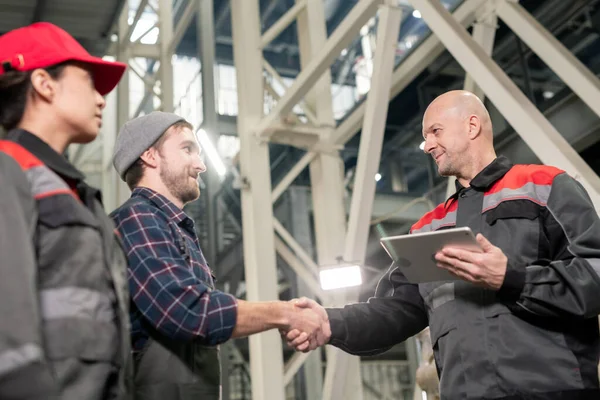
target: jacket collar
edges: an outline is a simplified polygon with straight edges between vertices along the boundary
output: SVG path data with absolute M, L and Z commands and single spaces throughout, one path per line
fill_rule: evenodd
M 83 181 L 86 176 L 78 170 L 62 155 L 53 150 L 48 144 L 33 134 L 23 129 L 13 129 L 6 134 L 6 139 L 19 144 L 34 155 L 48 167 L 65 178 L 71 179 L 75 181 Z
M 485 191 L 493 184 L 505 175 L 513 166 L 509 159 L 504 156 L 498 156 L 471 180 L 469 186 L 478 191 Z M 446 200 L 446 205 L 452 199 L 456 199 L 461 190 L 466 189 L 456 179 L 455 184 L 456 192 Z

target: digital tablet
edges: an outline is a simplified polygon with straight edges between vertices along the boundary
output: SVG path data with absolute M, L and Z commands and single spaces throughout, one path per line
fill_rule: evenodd
M 477 251 L 482 251 L 471 229 L 467 227 L 460 227 L 436 231 L 385 237 L 379 240 L 388 254 L 411 283 L 421 283 L 439 281 L 460 280 L 445 269 L 436 266 L 435 254 L 445 246 L 454 246 Z

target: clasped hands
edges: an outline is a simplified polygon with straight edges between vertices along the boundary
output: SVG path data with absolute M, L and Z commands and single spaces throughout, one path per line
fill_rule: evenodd
M 446 269 L 454 275 L 466 281 L 494 290 L 500 289 L 505 277 L 508 261 L 506 256 L 501 249 L 493 245 L 482 235 L 478 234 L 476 238 L 481 248 L 481 252 L 453 247 L 447 247 L 438 252 L 435 257 L 439 267 Z M 328 343 L 331 336 L 331 330 L 327 313 L 323 307 L 313 300 L 304 297 L 299 299 L 292 300 L 288 321 L 286 329 L 280 329 L 280 333 L 286 340 L 288 345 L 298 351 L 307 352 L 315 349 Z
M 290 309 L 289 322 L 286 329 L 280 329 L 280 333 L 286 340 L 288 345 L 298 351 L 307 352 L 315 349 L 328 343 L 331 336 L 331 331 L 327 313 L 324 308 L 315 301 L 304 297 L 291 300 L 292 308 Z

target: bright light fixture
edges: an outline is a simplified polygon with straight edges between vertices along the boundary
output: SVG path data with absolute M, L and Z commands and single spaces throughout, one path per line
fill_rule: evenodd
M 420 150 L 424 151 L 425 145 L 425 141 L 423 141 L 419 146 Z
M 322 290 L 329 290 L 357 286 L 362 284 L 362 280 L 361 269 L 359 265 L 352 265 L 348 266 L 345 266 L 326 268 L 320 270 L 320 282 Z
M 378 173 L 375 175 L 375 179 L 377 182 L 381 180 L 382 176 L 382 175 Z
M 420 19 L 422 16 L 419 10 L 414 10 L 412 14 L 414 18 Z
M 199 142 L 202 147 L 202 149 L 207 155 L 209 159 L 212 166 L 220 177 L 223 178 L 226 174 L 227 171 L 225 166 L 215 147 L 208 136 L 204 129 L 199 129 L 196 134 Z

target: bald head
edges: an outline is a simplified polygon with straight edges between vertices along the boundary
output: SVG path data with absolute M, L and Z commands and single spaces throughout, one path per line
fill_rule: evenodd
M 464 90 L 455 90 L 443 94 L 436 98 L 428 107 L 423 118 L 423 134 L 425 141 L 425 152 L 431 155 L 437 163 L 440 174 L 444 176 L 453 175 L 459 177 L 469 176 L 473 168 L 477 169 L 481 165 L 495 157 L 493 145 L 493 132 L 489 113 L 480 99 L 472 93 Z
M 478 118 L 481 129 L 482 136 L 489 140 L 493 138 L 493 131 L 490 117 L 488 112 L 482 101 L 475 95 L 469 91 L 461 90 L 454 90 L 445 93 L 439 96 L 431 102 L 426 111 L 425 116 L 432 113 L 435 114 L 442 113 L 446 114 L 453 113 L 458 117 L 465 119 L 474 116 Z

